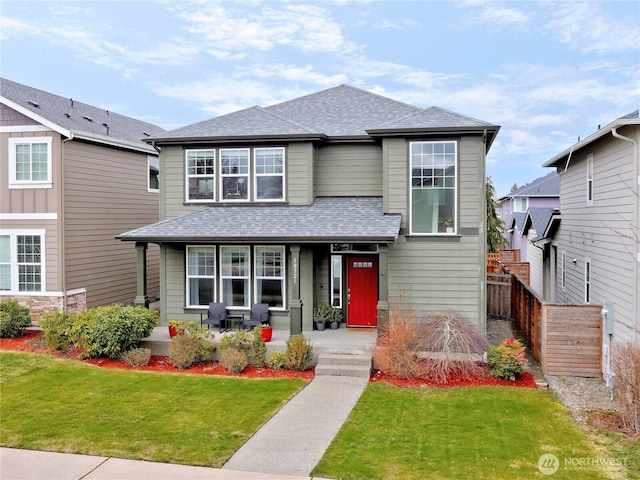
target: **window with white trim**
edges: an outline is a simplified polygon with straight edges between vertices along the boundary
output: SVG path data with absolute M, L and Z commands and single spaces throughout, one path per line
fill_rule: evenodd
M 518 197 L 514 198 L 514 212 L 521 212 L 523 213 L 527 211 L 528 205 L 528 197 Z
M 220 149 L 220 181 L 221 185 L 220 190 L 224 201 L 236 201 L 240 200 L 245 201 L 248 199 L 249 185 L 249 149 Z
M 593 154 L 591 153 L 587 155 L 587 167 L 586 190 L 586 198 L 587 206 L 593 205 L 593 189 L 594 173 Z
M 564 250 L 561 255 L 561 286 L 563 289 L 566 288 L 566 253 Z
M 0 291 L 17 293 L 28 292 L 44 292 L 44 231 L 21 231 L 0 235 Z
M 410 175 L 410 219 L 409 226 L 411 234 L 452 234 L 456 232 L 457 172 L 457 143 L 453 141 L 424 141 L 424 142 L 410 142 L 410 160 L 411 164 Z
M 337 308 L 342 308 L 342 255 L 331 255 L 331 282 L 332 294 L 331 306 Z
M 9 155 L 9 188 L 52 188 L 52 137 L 13 137 L 8 139 Z
M 591 288 L 592 276 L 591 259 L 585 256 L 584 279 L 584 299 L 585 303 L 589 304 L 591 299 Z
M 187 306 L 191 307 L 198 306 L 207 306 L 216 300 L 215 292 L 216 278 L 216 248 L 207 246 L 187 246 L 186 254 L 187 258 Z
M 159 193 L 159 161 L 158 157 L 152 156 L 147 156 L 148 185 L 148 192 L 155 193 Z
M 228 307 L 241 307 L 248 308 L 251 296 L 250 287 L 250 247 L 246 246 L 222 246 L 220 249 L 220 269 L 222 300 Z
M 255 249 L 255 303 L 267 303 L 270 307 L 283 308 L 285 303 L 285 248 L 282 246 L 257 246 Z
M 258 148 L 254 149 L 255 180 L 255 196 L 256 200 L 284 200 L 284 148 L 279 147 L 277 148 Z
M 195 150 L 186 150 L 186 179 L 187 201 L 213 201 L 215 198 L 215 150 L 211 149 L 199 149 Z

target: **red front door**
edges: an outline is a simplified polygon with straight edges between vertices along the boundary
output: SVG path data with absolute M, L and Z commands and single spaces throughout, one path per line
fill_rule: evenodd
M 348 305 L 347 314 L 347 325 L 353 327 L 377 327 L 378 277 L 378 261 L 377 257 L 348 257 L 347 278 L 347 301 Z

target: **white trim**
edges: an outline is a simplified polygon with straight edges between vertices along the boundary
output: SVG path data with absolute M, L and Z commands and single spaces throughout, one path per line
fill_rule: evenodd
M 67 137 L 71 137 L 71 131 L 66 129 L 42 116 L 3 96 L 0 96 L 0 101 L 6 105 L 10 108 L 53 130 Z
M 2 234 L 10 237 L 9 243 L 10 253 L 10 257 L 11 290 L 0 290 L 0 295 L 5 294 L 39 295 L 46 291 L 46 230 L 42 229 L 9 229 L 2 230 Z M 24 292 L 19 290 L 19 273 L 17 258 L 17 236 L 40 236 L 40 287 L 41 291 L 30 291 Z
M 13 220 L 58 220 L 58 213 L 0 213 L 0 220 L 8 221 Z
M 159 188 L 152 188 L 150 184 L 150 182 L 151 160 L 156 158 L 158 158 L 151 155 L 147 155 L 147 192 L 150 193 L 159 193 Z M 158 184 L 159 182 L 159 171 L 158 169 L 158 174 L 156 175 L 158 179 Z
M 254 296 L 253 303 L 263 303 L 257 297 L 258 290 L 257 285 L 258 280 L 280 280 L 282 283 L 282 307 L 269 307 L 270 310 L 279 310 L 277 311 L 285 310 L 287 303 L 286 304 L 287 280 L 286 255 L 287 254 L 285 246 L 281 245 L 253 245 L 254 260 L 253 279 Z M 281 254 L 282 265 L 281 266 L 281 276 L 257 276 L 258 266 L 258 251 L 261 249 L 277 249 Z
M 590 257 L 584 257 L 584 301 L 586 304 L 590 304 L 592 295 L 593 275 L 593 266 Z
M 218 159 L 218 189 L 220 198 L 220 202 L 246 203 L 251 201 L 251 194 L 252 190 L 251 181 L 251 148 L 220 148 L 218 152 L 219 161 Z M 246 152 L 247 169 L 247 173 L 223 173 L 222 159 L 224 151 L 242 151 Z M 224 196 L 225 194 L 223 188 L 225 178 L 234 178 L 232 177 L 245 178 L 247 183 L 246 190 L 246 198 L 228 198 Z M 239 193 L 239 188 L 238 184 L 243 183 L 238 180 L 236 182 L 236 188 Z
M 86 291 L 88 290 L 84 287 L 80 288 L 78 288 L 70 290 L 68 290 L 66 294 L 67 296 L 80 294 L 88 292 Z
M 217 190 L 216 186 L 217 162 L 216 163 L 217 156 L 215 148 L 203 148 L 201 149 L 185 149 L 184 154 L 184 174 L 185 180 L 184 189 L 185 187 L 184 197 L 186 203 L 214 203 L 216 199 Z M 190 175 L 189 173 L 188 156 L 189 152 L 213 152 L 213 173 L 210 175 Z M 190 198 L 189 181 L 192 178 L 211 179 L 213 189 L 212 194 L 212 198 L 208 199 L 194 199 Z
M 14 126 L 0 126 L 0 133 L 11 133 L 32 132 L 47 132 L 52 130 L 42 125 L 16 125 Z
M 185 292 L 186 296 L 185 301 L 186 308 L 208 308 L 208 305 L 195 305 L 190 303 L 190 292 L 189 283 L 191 278 L 202 278 L 209 279 L 213 281 L 212 295 L 211 302 L 216 302 L 217 294 L 217 287 L 216 289 L 218 274 L 218 249 L 213 245 L 187 245 L 185 249 Z M 189 255 L 190 249 L 197 249 L 202 248 L 213 249 L 214 259 L 214 272 L 213 276 L 207 275 L 199 275 L 189 276 Z
M 9 137 L 8 142 L 9 180 L 9 189 L 23 189 L 46 188 L 52 188 L 53 184 L 52 159 L 52 142 L 53 140 L 51 136 L 43 136 L 41 137 Z M 33 145 L 31 144 L 44 143 L 47 145 L 47 180 L 17 180 L 16 151 L 17 145 Z
M 249 309 L 252 302 L 252 254 L 252 250 L 250 246 L 246 245 L 220 245 L 219 252 L 219 275 L 220 301 L 225 302 L 224 295 L 224 280 L 242 279 L 246 281 L 248 286 L 248 292 L 245 292 L 246 301 L 245 305 L 233 305 L 230 303 L 227 304 L 227 308 L 234 309 Z M 246 275 L 235 275 L 227 276 L 223 275 L 223 249 L 239 249 L 246 251 L 247 257 L 247 261 L 246 265 L 247 269 Z

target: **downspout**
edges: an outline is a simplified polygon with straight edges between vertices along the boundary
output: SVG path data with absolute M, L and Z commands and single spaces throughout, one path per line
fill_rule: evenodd
M 631 138 L 623 136 L 617 132 L 618 126 L 612 128 L 611 132 L 614 137 L 619 139 L 625 141 L 632 143 L 633 147 L 633 153 L 635 161 L 635 165 L 638 165 L 638 145 L 636 141 Z M 636 237 L 636 269 L 640 268 L 640 248 L 639 250 L 640 239 Z M 638 210 L 638 201 L 636 198 L 636 228 L 640 227 L 640 213 Z M 636 344 L 640 344 L 640 332 L 636 327 Z M 639 174 L 637 185 L 640 189 L 640 176 Z M 636 311 L 636 316 L 640 312 Z M 637 300 L 636 303 L 636 308 L 637 310 Z
M 62 260 L 60 263 L 61 276 L 63 299 L 63 309 L 66 313 L 68 300 L 66 280 L 66 265 L 65 242 L 65 204 L 64 191 L 65 185 L 64 178 L 64 171 L 65 157 L 64 152 L 66 143 L 74 139 L 74 135 L 71 131 L 68 139 L 62 139 L 60 151 L 60 182 L 61 184 L 59 189 L 60 193 L 60 215 L 59 219 L 60 231 L 60 255 Z

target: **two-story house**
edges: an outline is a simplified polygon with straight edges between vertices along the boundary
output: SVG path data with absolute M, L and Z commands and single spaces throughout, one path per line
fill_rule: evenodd
M 98 305 L 133 302 L 137 295 L 136 252 L 114 238 L 122 231 L 157 221 L 159 204 L 158 175 L 158 152 L 140 139 L 162 133 L 164 130 L 154 125 L 5 79 L 0 79 L 0 300 L 11 296 L 31 309 L 32 318 L 37 319 L 42 312 L 60 309 L 74 311 Z M 159 291 L 158 248 L 154 246 L 148 256 L 148 292 L 155 296 Z M 138 297 L 139 303 L 146 303 L 147 299 Z
M 195 321 L 211 301 L 224 302 L 230 312 L 245 311 L 254 303 L 269 303 L 272 326 L 295 333 L 312 329 L 312 308 L 320 301 L 343 309 L 348 327 L 375 327 L 387 318 L 390 303 L 398 302 L 420 315 L 447 309 L 459 310 L 484 332 L 485 324 L 485 157 L 500 127 L 436 107 L 423 109 L 350 86 L 343 85 L 263 108 L 255 106 L 145 139 L 160 151 L 161 222 L 120 234 L 119 239 L 140 245 L 159 243 L 161 252 L 161 320 L 176 318 Z M 139 268 L 144 268 L 144 248 L 139 253 Z
M 553 258 L 557 257 L 555 299 L 556 303 L 575 304 L 604 304 L 603 355 L 603 371 L 606 377 L 610 371 L 610 349 L 615 343 L 626 342 L 640 345 L 640 239 L 639 235 L 640 215 L 640 163 L 637 146 L 640 141 L 640 119 L 637 111 L 615 120 L 546 162 L 544 167 L 554 167 L 560 175 L 560 216 L 551 230 Z

